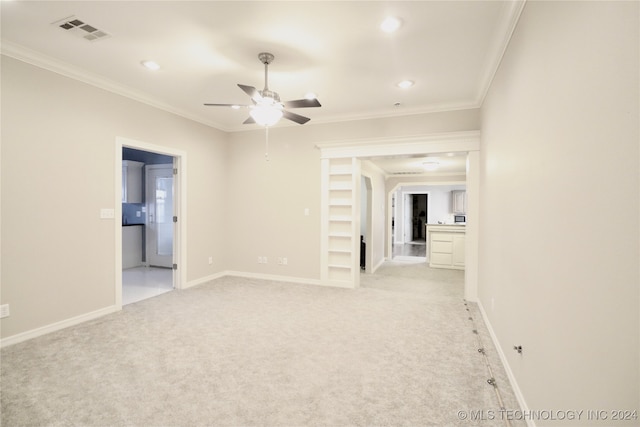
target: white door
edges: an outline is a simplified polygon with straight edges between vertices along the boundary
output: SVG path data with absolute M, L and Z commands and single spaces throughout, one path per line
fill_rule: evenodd
M 404 243 L 410 243 L 413 239 L 413 198 L 411 194 L 405 194 L 404 203 Z
M 146 239 L 146 260 L 148 265 L 153 266 L 172 268 L 173 264 L 173 246 L 174 228 L 173 215 L 174 186 L 173 165 L 147 165 L 146 170 L 146 194 L 147 216 Z

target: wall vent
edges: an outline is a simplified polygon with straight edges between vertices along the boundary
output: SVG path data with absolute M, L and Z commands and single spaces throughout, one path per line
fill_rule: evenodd
M 52 25 L 56 25 L 63 30 L 78 37 L 80 37 L 88 41 L 92 42 L 104 39 L 110 37 L 110 34 L 91 25 L 80 19 L 75 16 L 71 16 L 52 23 Z
M 396 171 L 398 172 L 393 172 L 392 175 L 420 175 L 424 173 L 421 171 Z

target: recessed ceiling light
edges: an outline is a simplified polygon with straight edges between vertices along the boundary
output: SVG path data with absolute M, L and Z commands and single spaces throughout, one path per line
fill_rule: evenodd
M 425 161 L 427 162 L 423 162 L 423 166 L 426 171 L 434 171 L 438 169 L 439 167 L 439 163 L 436 161 Z
M 406 89 L 412 87 L 414 84 L 414 82 L 410 80 L 403 80 L 397 84 L 397 86 L 403 89 Z
M 140 61 L 142 62 L 140 63 L 146 68 L 153 71 L 156 71 L 160 69 L 160 65 L 157 63 L 153 61 L 149 60 Z
M 392 33 L 398 30 L 402 24 L 402 22 L 399 18 L 391 16 L 389 16 L 382 22 L 380 26 L 381 30 L 387 33 Z
M 307 92 L 309 93 L 305 94 L 304 98 L 310 100 L 317 99 L 317 94 L 316 94 L 312 92 Z

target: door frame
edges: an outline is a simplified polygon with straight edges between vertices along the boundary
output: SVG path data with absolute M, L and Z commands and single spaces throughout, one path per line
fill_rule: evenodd
M 378 137 L 350 140 L 335 140 L 316 143 L 316 147 L 320 148 L 320 157 L 322 162 L 327 162 L 331 159 L 344 158 L 360 159 L 398 155 L 431 154 L 453 152 L 467 152 L 467 165 L 466 180 L 468 200 L 467 213 L 469 219 L 466 226 L 465 261 L 465 298 L 470 301 L 477 301 L 478 295 L 478 226 L 479 202 L 480 131 L 460 131 L 443 133 L 393 137 Z M 324 225 L 328 222 L 327 210 L 328 201 L 324 197 L 321 201 L 321 242 L 327 240 L 328 228 Z M 328 258 L 324 252 L 326 248 L 321 247 L 321 276 L 328 268 Z M 321 182 L 328 180 L 327 176 L 329 172 L 327 168 L 321 168 Z M 358 268 L 356 257 L 352 257 L 353 268 Z M 347 287 L 357 287 L 358 283 L 354 282 Z M 387 236 L 391 236 L 390 222 Z M 356 212 L 355 219 L 359 220 L 359 212 Z M 359 238 L 354 234 L 353 239 Z M 357 194 L 355 200 L 361 195 Z M 323 284 L 332 285 L 328 282 Z
M 122 309 L 122 221 L 117 219 L 122 218 L 122 149 L 125 147 L 172 156 L 174 160 L 174 168 L 178 170 L 174 177 L 174 215 L 179 218 L 174 229 L 173 247 L 174 251 L 174 262 L 179 267 L 173 273 L 173 284 L 175 289 L 181 289 L 186 286 L 187 272 L 187 206 L 186 202 L 187 186 L 187 157 L 185 151 L 173 148 L 135 140 L 123 137 L 116 137 L 115 144 L 115 212 L 114 228 L 115 236 L 115 279 L 114 287 L 115 305 L 118 309 Z

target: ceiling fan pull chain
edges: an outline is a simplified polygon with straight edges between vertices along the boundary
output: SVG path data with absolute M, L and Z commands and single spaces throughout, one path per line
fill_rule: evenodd
M 269 132 L 268 131 L 269 127 L 267 126 L 265 126 L 265 136 L 266 134 L 265 143 L 265 159 L 268 163 L 269 159 L 268 150 Z

